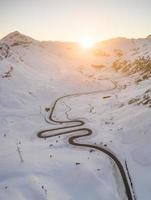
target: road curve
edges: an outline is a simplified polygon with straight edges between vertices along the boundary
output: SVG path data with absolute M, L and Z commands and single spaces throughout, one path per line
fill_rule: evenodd
M 50 123 L 48 122 L 53 122 L 58 124 L 62 124 L 65 126 L 61 127 L 52 129 L 43 130 L 38 132 L 37 135 L 40 138 L 48 138 L 62 135 L 67 134 L 75 133 L 80 132 L 80 134 L 70 136 L 68 139 L 69 144 L 76 146 L 90 148 L 92 148 L 102 152 L 109 156 L 114 162 L 118 168 L 125 187 L 125 191 L 128 200 L 133 200 L 133 188 L 130 187 L 130 183 L 127 175 L 121 162 L 120 161 L 113 152 L 112 152 L 108 149 L 104 147 L 100 147 L 100 146 L 82 143 L 77 142 L 77 139 L 80 138 L 86 137 L 92 135 L 92 130 L 88 128 L 79 128 L 85 124 L 86 123 L 82 120 L 74 120 L 62 121 L 53 119 L 53 114 L 56 106 L 59 101 L 65 98 L 70 97 L 82 96 L 83 95 L 96 94 L 104 91 L 104 92 L 108 91 L 107 92 L 111 91 L 117 87 L 116 83 L 114 81 L 110 80 L 113 83 L 113 87 L 111 89 L 105 90 L 99 90 L 90 92 L 80 93 L 65 95 L 61 97 L 58 98 L 54 103 L 51 109 L 49 116 L 49 121 L 46 122 Z M 59 131 L 56 133 L 54 133 L 54 131 Z M 48 132 L 52 134 L 46 134 L 44 133 L 49 133 Z M 105 80 L 109 80 L 110 79 L 103 79 Z

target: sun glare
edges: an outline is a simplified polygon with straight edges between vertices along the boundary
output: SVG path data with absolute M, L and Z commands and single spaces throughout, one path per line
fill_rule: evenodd
M 93 47 L 94 43 L 94 41 L 90 38 L 88 37 L 84 37 L 86 38 L 81 39 L 79 43 L 82 48 L 88 49 L 92 47 Z

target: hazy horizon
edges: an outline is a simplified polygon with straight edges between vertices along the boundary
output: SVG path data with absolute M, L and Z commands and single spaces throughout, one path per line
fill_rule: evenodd
M 7 0 L 0 3 L 0 10 L 1 16 L 0 20 L 1 26 L 0 38 L 2 38 L 11 32 L 17 30 L 22 33 L 30 36 L 38 40 L 66 41 L 77 42 L 82 38 L 87 37 L 91 37 L 95 42 L 100 41 L 112 38 L 120 37 L 133 38 L 143 38 L 150 34 L 151 34 L 151 28 L 148 20 L 151 16 L 150 10 L 151 4 L 150 0 L 126 0 L 92 0 L 64 0 L 60 1 L 58 0 L 54 1 L 50 0 L 33 0 L 21 1 L 17 0 L 11 1 L 11 2 Z
M 28 37 L 32 37 L 30 38 L 43 42 L 50 42 L 48 41 L 52 42 L 50 41 L 55 42 L 65 42 L 69 43 L 67 42 L 72 43 L 77 43 L 80 41 L 73 41 L 63 40 L 65 41 L 61 40 L 52 40 L 51 38 L 47 40 L 44 39 L 42 40 L 35 38 L 28 34 L 28 35 L 18 30 L 13 30 L 15 31 L 12 31 L 1 37 L 0 36 L 0 40 L 9 35 L 10 34 L 17 32 L 19 32 L 19 33 Z M 147 36 L 151 35 L 151 34 L 149 34 L 144 37 L 128 37 L 120 36 L 120 35 L 115 37 L 103 39 L 104 40 L 99 40 L 95 41 L 95 43 L 100 42 L 106 41 L 107 40 L 121 38 L 132 39 L 136 39 L 147 38 Z

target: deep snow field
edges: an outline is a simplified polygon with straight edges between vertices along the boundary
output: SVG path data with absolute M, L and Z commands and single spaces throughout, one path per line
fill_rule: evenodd
M 68 135 L 54 138 L 42 139 L 37 137 L 37 131 L 58 127 L 58 125 L 47 123 L 49 112 L 46 110 L 51 107 L 57 98 L 64 95 L 77 93 L 99 91 L 94 94 L 75 96 L 63 99 L 57 105 L 54 118 L 60 120 L 77 119 L 81 119 L 86 122 L 85 127 L 93 129 L 93 133 L 92 137 L 80 139 L 83 141 L 92 144 L 102 145 L 114 152 L 124 165 L 126 163 L 133 184 L 133 188 L 137 200 L 151 200 L 151 135 L 150 131 L 151 123 L 150 119 L 151 115 L 151 109 L 147 103 L 136 103 L 143 98 L 145 91 L 150 96 L 151 77 L 138 83 L 136 80 L 140 74 L 127 74 L 115 71 L 112 66 L 113 62 L 119 58 L 133 60 L 140 56 L 150 56 L 151 52 L 151 42 L 150 38 L 146 39 L 131 40 L 120 38 L 96 44 L 100 47 L 102 45 L 101 55 L 96 55 L 91 52 L 80 49 L 77 44 L 71 44 L 52 42 L 40 42 L 32 39 L 17 32 L 15 32 L 0 41 L 0 151 L 0 199 L 3 200 L 115 200 L 124 200 L 126 199 L 117 169 L 107 155 L 87 148 L 79 148 L 71 146 L 67 141 Z M 135 50 L 135 54 L 131 53 L 131 49 Z M 137 101 L 131 100 L 138 97 Z M 100 68 L 100 64 L 105 66 Z

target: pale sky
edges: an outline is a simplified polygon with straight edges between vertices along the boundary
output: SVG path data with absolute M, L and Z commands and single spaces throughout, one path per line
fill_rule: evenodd
M 43 40 L 73 41 L 78 41 L 84 37 L 89 37 L 96 41 L 107 39 L 109 38 L 121 36 L 126 37 L 145 37 L 151 33 L 151 0 L 0 0 L 0 38 L 1 38 L 11 32 L 17 30 L 36 39 Z

